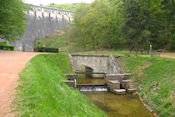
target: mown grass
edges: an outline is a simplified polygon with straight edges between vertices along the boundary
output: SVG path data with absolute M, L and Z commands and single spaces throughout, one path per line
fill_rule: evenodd
M 134 73 L 133 80 L 137 81 L 138 87 L 138 91 L 140 94 L 143 100 L 156 111 L 159 116 L 164 117 L 174 117 L 175 115 L 175 59 L 164 58 L 158 57 L 126 57 L 121 61 L 122 65 L 125 70 L 125 72 L 130 72 Z
M 27 64 L 25 68 L 20 74 L 20 78 L 19 83 L 20 83 L 17 89 L 17 93 L 15 102 L 15 106 L 17 110 L 18 114 L 15 116 L 27 117 L 31 116 L 32 117 L 105 117 L 106 115 L 100 110 L 88 99 L 82 94 L 78 91 L 72 89 L 63 83 L 63 82 L 66 78 L 63 74 L 71 72 L 71 69 L 68 57 L 66 54 L 43 54 L 35 57 L 30 60 Z

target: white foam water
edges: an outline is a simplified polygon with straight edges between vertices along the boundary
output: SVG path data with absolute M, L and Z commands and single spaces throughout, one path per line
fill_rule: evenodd
M 107 87 L 100 87 L 96 86 L 98 87 L 81 87 L 79 90 L 83 92 L 89 92 L 96 91 L 99 92 L 101 91 L 105 92 L 103 91 L 108 91 Z

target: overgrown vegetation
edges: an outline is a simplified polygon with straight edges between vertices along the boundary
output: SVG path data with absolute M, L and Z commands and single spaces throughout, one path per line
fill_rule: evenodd
M 75 11 L 77 6 L 78 6 L 78 3 L 73 3 L 71 4 L 51 4 L 46 6 L 49 7 L 58 8 L 61 9 L 66 10 Z
M 71 42 L 75 42 L 76 43 L 75 47 L 80 47 L 85 49 L 90 48 L 94 49 L 103 48 L 121 49 L 123 48 L 136 51 L 136 52 L 143 49 L 148 50 L 150 44 L 152 44 L 154 49 L 160 49 L 174 50 L 175 48 L 175 6 L 175 1 L 173 0 L 115 0 L 95 0 L 92 4 L 87 4 L 81 3 L 77 8 L 74 15 L 74 22 L 72 26 L 70 26 L 68 34 Z
M 122 66 L 125 66 L 125 72 L 129 72 L 134 73 L 133 80 L 137 81 L 138 87 L 138 91 L 144 101 L 145 102 L 155 110 L 157 114 L 161 117 L 174 117 L 175 115 L 175 71 L 175 59 L 164 58 L 158 57 L 128 57 L 130 58 L 126 58 L 122 59 Z
M 1 0 L 0 3 L 0 37 L 1 39 L 12 40 L 18 39 L 23 35 L 25 28 L 25 20 L 26 16 L 25 18 L 24 7 L 24 2 L 23 4 L 22 0 Z
M 31 116 L 40 117 L 74 117 L 72 116 L 79 117 L 105 117 L 106 115 L 100 110 L 88 99 L 78 91 L 73 89 L 72 89 L 63 83 L 63 80 L 66 80 L 65 73 L 70 73 L 71 69 L 69 61 L 67 54 L 46 54 L 42 55 L 39 55 L 31 59 L 29 63 L 27 64 L 25 68 L 20 74 L 20 84 L 17 89 L 17 96 L 16 100 L 15 105 L 16 108 L 19 113 L 17 116 L 27 117 Z
M 0 42 L 0 46 L 10 46 L 6 43 L 8 42 Z
M 64 49 L 65 48 L 68 46 L 68 42 L 66 37 L 65 32 L 64 30 L 60 30 L 52 34 L 46 36 L 46 37 L 38 39 L 39 40 L 36 40 L 35 44 L 35 48 L 40 47 L 56 48 Z
M 7 50 L 14 51 L 14 47 L 12 46 L 10 46 L 6 43 L 8 42 L 0 42 L 0 50 Z

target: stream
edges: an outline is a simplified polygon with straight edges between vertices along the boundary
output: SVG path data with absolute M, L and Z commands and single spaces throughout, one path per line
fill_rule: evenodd
M 108 117 L 154 117 L 154 116 L 143 104 L 139 99 L 140 98 L 136 95 L 129 94 L 125 95 L 116 95 L 109 91 L 104 87 L 93 88 L 91 87 L 80 88 L 83 90 L 80 90 L 84 95 L 88 97 L 91 101 L 108 115 Z M 103 83 L 105 82 L 104 79 L 84 78 L 86 77 L 83 75 L 79 75 L 78 82 L 78 84 L 92 84 Z

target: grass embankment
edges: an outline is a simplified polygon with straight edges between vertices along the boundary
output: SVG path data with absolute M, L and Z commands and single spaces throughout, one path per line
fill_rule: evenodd
M 134 51 L 129 52 L 128 50 L 98 50 L 94 51 L 89 51 L 75 52 L 77 54 L 95 54 L 99 55 L 97 54 L 102 55 L 112 55 L 127 56 L 135 56 L 136 54 L 136 52 Z M 148 53 L 144 52 L 145 53 L 140 53 L 140 52 L 137 54 L 142 55 L 148 55 Z
M 63 74 L 71 72 L 71 68 L 69 62 L 68 56 L 65 54 L 42 54 L 44 55 L 39 55 L 31 59 L 28 63 L 25 68 L 20 74 L 20 84 L 17 90 L 16 106 L 20 116 L 25 117 L 30 117 L 28 116 L 37 117 L 86 117 L 102 117 L 106 116 L 103 112 L 96 107 L 93 103 L 78 91 L 72 89 L 66 85 L 61 81 L 66 79 L 65 75 Z
M 136 57 L 131 57 L 129 58 L 124 58 L 121 63 L 124 64 L 121 66 L 124 66 L 125 72 L 131 72 L 135 74 L 133 78 L 137 83 L 138 85 L 138 91 L 140 94 L 145 103 L 146 103 L 156 111 L 159 116 L 164 117 L 174 117 L 175 115 L 175 59 L 164 58 L 158 57 L 140 57 L 134 58 Z

